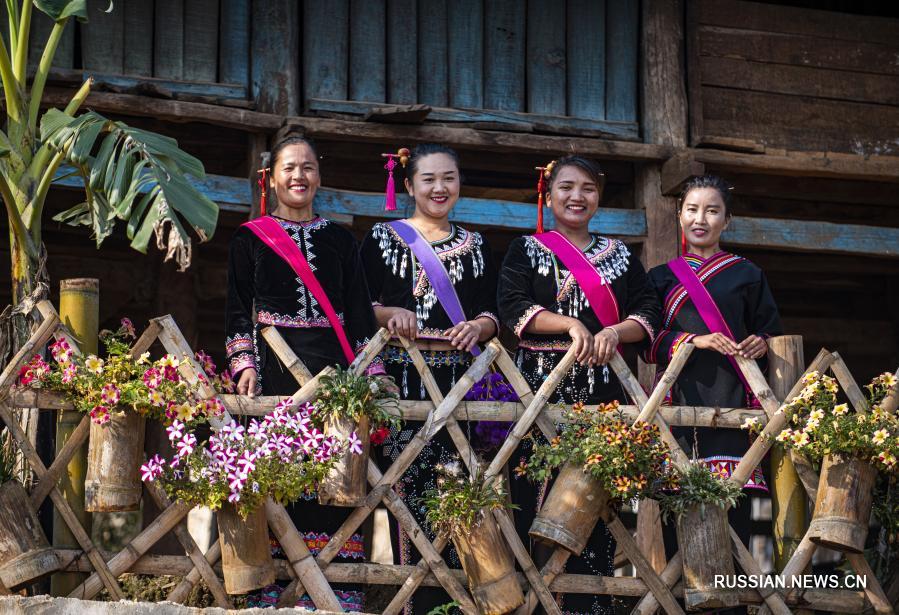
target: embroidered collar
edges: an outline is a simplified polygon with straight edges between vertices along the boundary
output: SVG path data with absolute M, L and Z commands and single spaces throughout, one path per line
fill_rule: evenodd
M 610 283 L 627 271 L 630 252 L 624 243 L 616 239 L 611 239 L 591 233 L 592 241 L 583 251 L 584 255 L 591 264 L 600 272 L 605 283 Z M 574 277 L 558 260 L 553 252 L 533 236 L 525 236 L 526 250 L 532 264 L 540 274 L 545 276 L 554 275 L 556 279 L 558 290 L 556 298 L 558 302 L 564 301 L 578 286 Z
M 305 221 L 293 221 L 270 214 L 269 215 L 273 218 L 283 227 L 287 229 L 292 228 L 300 228 L 310 230 L 314 230 L 325 226 L 329 224 L 331 221 L 317 214 L 312 219 Z

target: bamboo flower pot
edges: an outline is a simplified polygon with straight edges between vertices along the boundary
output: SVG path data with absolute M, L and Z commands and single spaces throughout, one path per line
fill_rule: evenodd
M 685 604 L 688 610 L 700 610 L 712 608 L 725 608 L 739 605 L 739 595 L 731 591 L 715 587 L 714 580 L 716 575 L 726 575 L 733 576 L 735 572 L 727 512 L 723 507 L 697 504 L 688 509 L 686 513 L 677 520 L 677 540 L 683 563 L 684 595 Z
M 85 510 L 91 512 L 120 512 L 139 510 L 142 490 L 139 470 L 144 453 L 145 417 L 127 409 L 123 414 L 111 414 L 110 419 L 104 426 L 91 422 L 85 486 Z
M 873 489 L 877 474 L 875 469 L 871 464 L 856 458 L 840 455 L 826 455 L 823 460 L 813 518 L 810 524 L 808 535 L 811 541 L 825 547 L 847 553 L 863 553 L 872 507 Z
M 60 569 L 61 563 L 54 549 L 50 548 L 48 541 L 42 530 L 27 493 L 18 481 L 10 480 L 0 486 L 0 579 L 5 587 L 12 591 L 16 591 L 22 587 Z
M 225 503 L 216 513 L 221 549 L 221 557 L 225 589 L 228 594 L 242 594 L 270 585 L 276 581 L 276 573 L 271 554 L 267 520 L 264 506 L 260 506 L 244 520 L 240 516 L 233 504 Z
M 598 482 L 581 469 L 578 465 L 567 463 L 562 468 L 557 478 L 529 530 L 530 535 L 541 542 L 561 546 L 576 556 L 580 555 L 609 501 L 609 494 Z
M 475 602 L 482 615 L 498 615 L 509 612 L 524 603 L 524 595 L 516 577 L 514 560 L 490 511 L 484 509 L 480 514 L 480 521 L 466 533 L 452 535 L 452 541 L 458 554 Z
M 362 442 L 362 454 L 353 454 L 349 450 L 345 451 L 327 477 L 323 480 L 318 489 L 318 500 L 320 504 L 342 507 L 358 507 L 362 505 L 367 494 L 367 474 L 370 444 L 370 422 L 368 416 L 363 416 L 358 422 L 351 419 L 340 419 L 327 422 L 324 426 L 324 433 L 328 436 L 335 436 L 344 441 L 355 431 L 356 435 Z

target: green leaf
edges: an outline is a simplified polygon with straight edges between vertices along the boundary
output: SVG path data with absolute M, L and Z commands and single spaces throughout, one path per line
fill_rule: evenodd
M 69 17 L 74 17 L 82 22 L 87 22 L 87 4 L 86 0 L 33 0 L 34 6 L 57 22 Z M 112 6 L 112 2 L 110 2 L 110 9 Z

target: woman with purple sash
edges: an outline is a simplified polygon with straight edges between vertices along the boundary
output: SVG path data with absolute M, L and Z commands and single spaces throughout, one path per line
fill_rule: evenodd
M 270 167 L 260 171 L 262 193 L 261 216 L 238 228 L 229 249 L 226 311 L 227 355 L 240 395 L 292 395 L 300 386 L 261 337 L 260 330 L 273 325 L 314 375 L 329 365 L 346 366 L 377 330 L 356 240 L 347 230 L 313 212 L 313 200 L 321 182 L 317 154 L 308 139 L 288 134 L 278 139 L 270 155 Z M 320 506 L 312 496 L 287 507 L 312 553 L 316 555 L 354 509 Z M 337 586 L 334 591 L 345 610 L 363 611 L 363 593 L 358 586 Z M 345 544 L 335 561 L 360 561 L 365 558 L 363 535 L 355 533 Z M 280 588 L 273 585 L 250 599 L 251 606 L 267 606 L 276 603 Z M 266 192 L 272 191 L 278 208 L 269 216 L 266 211 Z M 371 367 L 369 373 L 384 373 L 380 361 Z M 304 595 L 296 605 L 312 607 L 309 597 Z
M 757 360 L 764 369 L 768 349 L 766 338 L 782 334 L 778 310 L 763 271 L 748 259 L 720 250 L 720 236 L 731 220 L 730 186 L 717 176 L 701 176 L 688 181 L 679 203 L 678 213 L 682 234 L 683 255 L 669 263 L 652 268 L 649 275 L 663 309 L 660 330 L 644 357 L 648 362 L 657 363 L 659 372 L 663 371 L 680 345 L 690 342 L 696 347 L 672 389 L 671 402 L 676 405 L 718 407 L 759 407 L 757 402 L 736 367 L 735 355 Z M 748 433 L 737 429 L 691 428 L 679 427 L 672 430 L 689 455 L 693 452 L 717 473 L 726 476 L 731 474 L 750 445 Z M 751 501 L 746 499 L 729 511 L 730 522 L 745 543 L 749 542 L 751 522 Z M 764 494 L 768 491 L 762 471 L 757 467 L 746 487 L 748 491 Z
M 657 301 L 640 262 L 621 241 L 590 232 L 589 223 L 598 210 L 605 180 L 596 162 L 579 156 L 566 156 L 541 173 L 540 194 L 547 180 L 547 202 L 555 220 L 555 230 L 544 234 L 538 223 L 538 234 L 515 239 L 508 250 L 498 280 L 498 301 L 501 319 L 520 339 L 516 359 L 518 367 L 535 392 L 569 349 L 575 347 L 577 362 L 550 399 L 551 403 L 597 403 L 617 400 L 626 404 L 625 392 L 608 364 L 619 345 L 653 341 L 658 313 Z M 615 542 L 600 521 L 581 557 L 571 557 L 566 567 L 566 572 L 612 576 Z M 522 508 L 516 512 L 516 523 L 523 540 L 528 543 L 527 533 L 547 486 L 534 485 L 522 478 L 511 480 L 512 500 Z M 574 613 L 613 613 L 608 597 L 579 594 L 564 595 L 561 609 Z M 530 458 L 530 443 L 526 439 L 511 460 L 513 466 Z
M 378 324 L 394 334 L 416 342 L 442 393 L 446 394 L 468 368 L 480 344 L 497 334 L 496 280 L 489 247 L 482 236 L 450 222 L 448 217 L 459 198 L 462 178 L 456 151 L 442 145 L 424 144 L 388 157 L 388 210 L 396 207 L 391 201 L 392 175 L 397 158 L 405 163 L 405 186 L 416 207 L 409 219 L 376 224 L 362 242 L 362 259 Z M 445 428 L 433 438 L 395 487 L 425 531 L 424 511 L 419 500 L 425 490 L 434 487 L 434 465 L 451 462 L 458 453 Z M 421 400 L 429 398 L 411 358 L 395 337 L 382 353 L 386 372 L 395 378 L 402 399 Z M 424 423 L 407 420 L 402 428 L 391 432 L 378 455 L 378 464 L 386 471 Z M 424 613 L 451 600 L 444 591 L 422 587 L 406 607 L 407 612 Z M 420 557 L 403 531 L 391 519 L 391 530 L 395 562 L 414 565 Z M 446 551 L 451 566 L 461 567 L 453 548 Z M 471 442 L 476 426 L 459 422 Z

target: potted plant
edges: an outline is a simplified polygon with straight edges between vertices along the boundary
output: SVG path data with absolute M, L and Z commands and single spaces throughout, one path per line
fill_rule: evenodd
M 575 555 L 581 553 L 602 513 L 610 503 L 625 502 L 645 494 L 664 475 L 669 456 L 668 447 L 662 442 L 657 426 L 644 423 L 630 425 L 618 410 L 618 402 L 600 404 L 595 410 L 578 403 L 564 411 L 564 416 L 568 423 L 560 434 L 547 443 L 536 444 L 531 459 L 515 469 L 518 475 L 527 475 L 533 480 L 548 481 L 556 469 L 562 468 L 529 531 L 530 535 L 538 540 L 563 547 Z
M 743 495 L 741 486 L 729 481 L 726 474 L 717 475 L 699 461 L 693 460 L 687 468 L 674 470 L 669 485 L 675 489 L 660 492 L 658 497 L 663 515 L 666 519 L 673 516 L 676 522 L 678 546 L 683 562 L 684 594 L 685 603 L 688 609 L 723 608 L 737 606 L 739 602 L 739 594 L 715 588 L 714 582 L 715 575 L 734 575 L 734 569 L 727 509 L 735 505 L 738 499 Z
M 887 372 L 875 378 L 866 388 L 870 413 L 857 415 L 846 403 L 837 404 L 838 386 L 834 378 L 814 372 L 805 377 L 803 390 L 787 408 L 792 425 L 779 433 L 775 438 L 780 445 L 821 463 L 821 473 L 813 518 L 809 530 L 809 537 L 813 542 L 835 550 L 853 553 L 863 553 L 871 513 L 874 485 L 878 471 L 896 473 L 899 456 L 899 418 L 894 414 L 885 412 L 879 405 L 897 379 Z
M 269 497 L 286 504 L 314 491 L 328 474 L 339 457 L 349 448 L 356 455 L 362 454 L 359 441 L 342 441 L 322 433 L 312 422 L 313 406 L 306 404 L 296 411 L 290 410 L 291 401 L 287 399 L 261 420 L 251 419 L 246 426 L 231 420 L 200 445 L 194 433 L 177 419 L 167 428 L 168 437 L 177 452 L 168 461 L 157 455 L 141 467 L 143 481 L 158 481 L 172 498 L 217 510 L 225 585 L 228 593 L 244 593 L 275 582 L 275 572 L 270 552 L 267 526 L 263 503 Z
M 513 558 L 492 515 L 492 510 L 516 508 L 509 501 L 506 493 L 499 482 L 487 482 L 482 475 L 465 476 L 458 460 L 436 466 L 437 477 L 435 488 L 424 491 L 422 498 L 428 523 L 432 530 L 450 538 L 458 554 L 475 602 L 482 614 L 495 615 L 509 612 L 524 603 L 524 596 L 516 577 Z
M 397 396 L 391 382 L 383 376 L 356 375 L 350 371 L 337 367 L 334 374 L 323 376 L 315 404 L 316 413 L 314 418 L 317 424 L 326 435 L 353 442 L 353 451 L 349 448 L 336 461 L 329 475 L 321 484 L 318 491 L 318 499 L 321 504 L 346 507 L 356 507 L 361 505 L 367 494 L 367 474 L 372 430 L 381 431 L 399 423 L 399 417 L 386 411 L 388 407 L 397 408 Z M 360 454 L 355 454 L 355 449 L 360 449 Z
M 16 475 L 16 458 L 13 439 L 7 434 L 0 448 L 0 581 L 8 590 L 15 591 L 59 569 L 62 565 L 55 551 L 51 548 L 42 529 L 27 493 Z
M 142 460 L 146 417 L 169 423 L 176 419 L 190 423 L 203 422 L 207 416 L 221 414 L 223 408 L 218 400 L 201 400 L 196 395 L 196 387 L 190 385 L 178 371 L 179 359 L 169 354 L 156 361 L 151 361 L 147 352 L 136 358 L 131 355 L 129 341 L 136 337 L 131 321 L 125 318 L 116 332 L 102 330 L 100 337 L 106 351 L 105 357 L 76 355 L 64 338 L 49 346 L 53 363 L 46 363 L 38 356 L 22 368 L 19 381 L 23 385 L 58 391 L 79 410 L 90 415 L 92 421 L 90 433 L 85 489 L 85 510 L 93 512 L 133 511 L 140 507 L 141 485 L 138 469 Z

